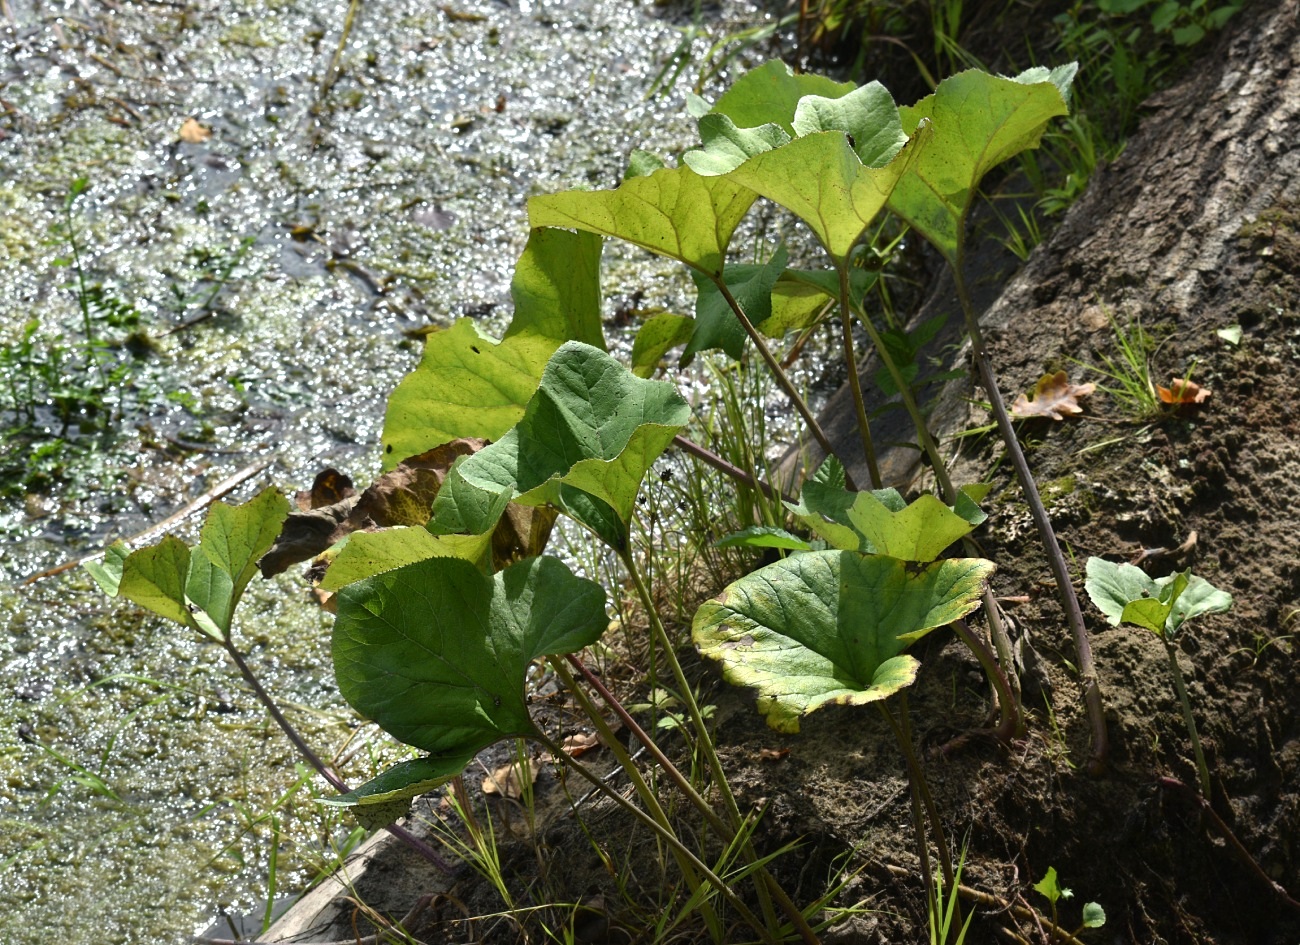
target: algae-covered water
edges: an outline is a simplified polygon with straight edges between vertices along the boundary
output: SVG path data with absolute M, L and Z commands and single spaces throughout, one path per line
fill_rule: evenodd
M 185 942 L 224 909 L 236 914 L 300 890 L 354 834 L 352 826 L 311 802 L 320 785 L 302 769 L 220 651 L 133 609 L 106 601 L 79 568 L 23 586 L 21 580 L 160 521 L 231 474 L 263 461 L 270 464 L 225 498 L 241 501 L 267 485 L 302 489 L 322 466 L 334 465 L 364 484 L 373 476 L 385 396 L 419 356 L 414 330 L 471 314 L 498 328 L 508 314 L 509 273 L 526 237 L 524 204 L 529 194 L 576 186 L 613 186 L 633 145 L 669 153 L 690 139 L 681 103 L 699 60 L 659 99 L 645 95 L 680 40 L 690 11 L 615 0 L 420 3 L 409 0 L 62 0 L 0 0 L 0 468 L 0 943 Z M 336 697 L 328 657 L 328 624 L 296 576 L 253 586 L 243 606 L 237 638 L 290 717 L 325 754 L 344 754 L 353 780 L 373 774 L 391 750 Z M 678 270 L 625 253 L 635 264 L 636 304 L 686 307 L 690 297 Z M 718 36 L 763 19 L 749 4 L 709 9 L 696 57 Z M 611 312 L 632 295 L 626 282 L 606 299 Z M 198 518 L 173 529 L 192 540 Z

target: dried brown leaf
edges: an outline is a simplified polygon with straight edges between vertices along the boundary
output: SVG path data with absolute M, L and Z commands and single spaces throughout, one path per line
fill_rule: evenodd
M 203 125 L 195 117 L 187 117 L 179 130 L 179 137 L 183 142 L 195 144 L 208 141 L 212 135 L 212 131 Z
M 540 766 L 529 757 L 497 768 L 485 777 L 480 785 L 484 794 L 504 797 L 517 800 L 522 797 L 526 778 L 529 786 L 535 783 L 540 772 Z
M 1211 397 L 1211 390 L 1185 379 L 1173 378 L 1170 388 L 1157 385 L 1156 390 L 1160 400 L 1166 404 L 1181 406 L 1201 404 Z
M 565 738 L 561 746 L 564 752 L 572 757 L 578 757 L 601 746 L 600 738 L 594 733 L 578 733 Z
M 1012 405 L 1011 414 L 1015 419 L 1026 419 L 1034 417 L 1046 417 L 1057 421 L 1082 413 L 1083 409 L 1077 400 L 1094 392 L 1096 385 L 1092 383 L 1072 384 L 1064 370 L 1052 374 L 1044 374 L 1035 385 L 1032 400 L 1022 392 Z

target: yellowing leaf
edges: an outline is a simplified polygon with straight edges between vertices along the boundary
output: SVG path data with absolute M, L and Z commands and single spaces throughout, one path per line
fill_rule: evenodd
M 1054 374 L 1044 374 L 1037 383 L 1031 399 L 1022 393 L 1018 396 L 1011 409 L 1012 416 L 1017 419 L 1025 419 L 1033 417 L 1045 417 L 1059 421 L 1066 417 L 1081 414 L 1083 410 L 1077 400 L 1094 392 L 1096 384 L 1090 383 L 1077 385 L 1070 382 L 1066 372 L 1060 370 Z

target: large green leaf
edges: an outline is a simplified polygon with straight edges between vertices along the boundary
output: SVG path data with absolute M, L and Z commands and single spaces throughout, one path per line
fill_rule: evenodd
M 704 603 L 693 622 L 693 639 L 703 655 L 720 662 L 728 682 L 758 688 L 758 708 L 774 729 L 798 732 L 800 716 L 829 704 L 864 704 L 883 699 L 913 682 L 919 663 L 901 651 L 912 641 L 973 611 L 995 565 L 982 559 L 951 559 L 920 567 L 886 556 L 829 551 L 799 554 L 756 571 L 729 586 L 717 599 Z
M 549 358 L 564 342 L 575 338 L 603 349 L 599 287 L 600 239 L 589 234 L 536 228 L 517 264 L 510 288 L 516 311 L 501 342 L 483 335 L 471 318 L 458 319 L 449 330 L 429 334 L 421 362 L 396 388 L 389 398 L 383 434 L 383 468 L 390 469 L 403 459 L 460 437 L 498 438 L 519 420 Z
M 347 538 L 346 543 L 334 558 L 320 584 L 322 590 L 333 591 L 363 579 L 433 557 L 454 557 L 463 559 L 482 567 L 490 560 L 492 528 L 478 534 L 455 534 L 435 536 L 424 527 L 411 526 L 385 529 L 373 532 L 355 532 Z
M 727 175 L 725 179 L 735 181 L 793 212 L 810 227 L 837 265 L 847 265 L 848 256 L 868 225 L 884 207 L 918 143 L 914 140 L 884 167 L 864 166 L 844 132 L 814 132 L 750 159 Z
M 512 275 L 511 293 L 514 309 L 512 320 L 503 337 L 503 341 L 526 335 L 549 339 L 557 347 L 565 341 L 580 341 L 604 350 L 606 346 L 603 333 L 600 285 L 601 238 L 595 234 L 547 228 L 533 230 Z
M 441 758 L 467 757 L 503 737 L 532 735 L 534 729 L 525 702 L 524 681 L 529 663 L 540 656 L 572 652 L 597 641 L 608 625 L 603 587 L 573 575 L 565 565 L 551 557 L 530 558 L 489 577 L 462 559 L 443 557 L 427 559 L 347 586 L 338 594 L 338 613 L 333 634 L 333 655 L 340 692 L 358 711 L 401 740 Z
M 768 123 L 775 123 L 791 136 L 795 134 L 793 119 L 800 100 L 810 95 L 832 98 L 843 97 L 857 88 L 853 82 L 838 82 L 819 75 L 803 73 L 796 74 L 788 64 L 778 60 L 772 60 L 738 78 L 710 109 L 712 113 L 724 115 L 740 128 L 752 128 Z
M 907 142 L 909 136 L 903 132 L 899 111 L 891 95 L 881 83 L 872 81 L 843 96 L 832 98 L 814 95 L 800 99 L 792 124 L 798 136 L 827 131 L 837 131 L 847 134 L 855 152 L 864 164 L 871 167 L 880 167 L 890 162 Z
M 1090 557 L 1086 563 L 1085 588 L 1091 600 L 1106 616 L 1110 624 L 1131 623 L 1145 628 L 1162 637 L 1173 638 L 1186 621 L 1203 614 L 1224 612 L 1232 608 L 1232 596 L 1188 571 L 1153 579 L 1137 566 Z
M 689 420 L 690 408 L 670 384 L 637 378 L 606 353 L 574 341 L 563 346 L 548 363 L 538 388 L 518 425 L 495 443 L 457 463 L 434 504 L 432 530 L 443 529 L 450 517 L 450 504 L 456 502 L 458 510 L 471 502 L 466 490 L 475 489 L 484 494 L 480 502 L 506 495 L 525 505 L 550 504 L 563 505 L 562 486 L 567 485 L 594 497 L 612 508 L 623 522 L 628 522 L 639 485 L 647 469 Z
M 531 226 L 567 227 L 622 239 L 657 253 L 681 261 L 713 277 L 721 273 L 728 245 L 735 228 L 748 211 L 756 194 L 727 177 L 702 177 L 688 167 L 668 168 L 625 180 L 617 189 L 606 191 L 571 191 L 530 198 L 528 206 Z
M 1036 147 L 1049 119 L 1068 114 L 1067 94 L 1078 65 L 1072 64 L 1053 70 L 1034 68 L 1012 79 L 973 70 L 965 71 L 942 81 L 934 93 L 913 106 L 901 109 L 902 127 L 909 135 L 917 131 L 923 121 L 930 124 L 930 132 L 889 197 L 889 208 L 916 228 L 954 264 L 960 233 L 980 180 L 988 170 L 1024 150 Z

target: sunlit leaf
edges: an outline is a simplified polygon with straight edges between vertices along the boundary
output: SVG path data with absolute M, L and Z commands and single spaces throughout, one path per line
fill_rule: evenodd
M 389 398 L 382 439 L 384 469 L 390 469 L 401 460 L 463 436 L 497 439 L 519 420 L 550 356 L 566 341 L 574 337 L 603 348 L 600 326 L 599 267 L 601 241 L 589 235 L 555 230 L 534 230 L 516 267 L 511 289 L 516 311 L 504 338 L 499 342 L 484 335 L 470 318 L 458 319 L 450 329 L 428 335 L 421 364 L 402 381 Z
M 693 639 L 703 655 L 720 663 L 728 682 L 758 689 L 757 707 L 774 729 L 798 732 L 800 717 L 828 704 L 860 705 L 883 699 L 913 682 L 919 663 L 902 651 L 910 642 L 973 611 L 994 565 L 981 559 L 952 559 L 919 567 L 886 556 L 829 551 L 795 555 L 745 576 L 698 610 L 693 625 Z
M 838 132 L 818 132 L 796 139 L 780 148 L 758 155 L 731 172 L 725 179 L 737 182 L 791 211 L 808 225 L 837 264 L 846 264 L 851 250 L 867 227 L 884 207 L 895 185 L 908 166 L 908 159 L 916 141 L 909 145 L 884 167 L 877 168 L 864 165 L 845 134 Z
M 638 486 L 646 471 L 690 418 L 690 408 L 670 384 L 639 379 L 606 353 L 574 341 L 562 347 L 549 363 L 520 423 L 496 442 L 453 466 L 453 473 L 470 486 L 494 497 L 508 496 L 524 504 L 561 504 L 561 486 L 566 485 L 585 492 L 611 507 L 623 522 L 629 521 Z M 453 488 L 451 476 L 434 506 L 435 523 L 445 522 L 444 501 L 463 501 L 460 483 Z
M 1066 96 L 1078 66 L 1072 64 L 1053 70 L 1034 68 L 1012 79 L 971 69 L 943 80 L 934 93 L 913 106 L 901 108 L 902 129 L 911 135 L 926 121 L 930 126 L 930 136 L 924 140 L 889 198 L 889 208 L 905 219 L 950 260 L 955 261 L 960 231 L 981 179 L 987 171 L 1026 149 L 1036 148 L 1049 120 L 1069 113 Z
M 735 228 L 752 204 L 756 194 L 727 177 L 702 177 L 688 167 L 662 169 L 645 176 L 627 179 L 614 191 L 572 191 L 530 198 L 528 206 L 530 223 L 535 227 L 566 227 L 616 237 L 687 264 L 709 275 L 720 274 L 728 245 Z
M 647 319 L 635 336 L 631 358 L 632 372 L 643 379 L 651 377 L 668 351 L 689 341 L 696 330 L 694 319 L 687 316 L 664 312 Z
M 1232 596 L 1187 571 L 1156 579 L 1149 576 L 1137 566 L 1091 557 L 1087 560 L 1085 588 L 1090 598 L 1111 624 L 1130 623 L 1143 627 L 1162 637 L 1173 638 L 1186 621 L 1204 614 L 1228 611 L 1232 605 Z
M 850 94 L 857 86 L 851 82 L 838 82 L 819 75 L 804 73 L 796 74 L 786 62 L 772 60 L 746 73 L 736 80 L 711 108 L 711 112 L 727 116 L 739 128 L 753 128 L 770 122 L 777 124 L 794 137 L 793 119 L 800 100 L 809 95 L 834 98 Z

